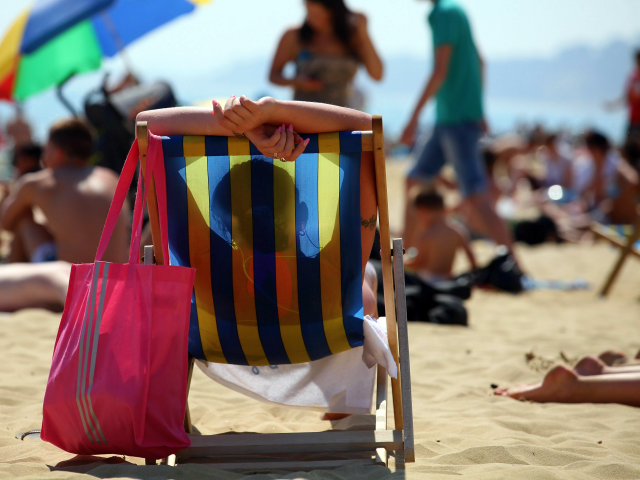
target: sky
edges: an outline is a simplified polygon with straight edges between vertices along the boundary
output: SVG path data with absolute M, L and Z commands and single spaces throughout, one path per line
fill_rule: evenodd
M 270 60 L 284 29 L 300 24 L 304 18 L 304 0 L 215 0 L 209 4 L 171 22 L 142 38 L 127 48 L 127 56 L 135 67 L 134 71 L 142 80 L 169 79 L 181 95 L 185 77 L 220 80 L 233 64 L 249 63 L 257 59 Z M 578 46 L 601 47 L 618 40 L 640 44 L 640 0 L 457 0 L 468 12 L 478 47 L 488 61 L 529 58 L 551 58 L 567 48 Z M 426 18 L 433 4 L 426 0 L 345 0 L 348 6 L 367 15 L 370 35 L 383 60 L 396 56 L 426 59 L 430 56 L 431 40 Z M 48 123 L 66 113 L 51 90 L 30 100 L 26 104 L 27 115 L 35 122 L 40 136 L 44 135 Z M 65 92 L 78 107 L 85 93 L 99 84 L 101 73 L 79 76 L 70 83 Z M 4 33 L 16 17 L 31 4 L 31 0 L 0 0 L 0 36 Z M 105 69 L 116 74 L 122 71 L 122 60 L 117 58 L 105 63 Z M 0 120 L 6 119 L 10 111 L 8 106 L 0 104 Z M 259 72 L 264 84 L 264 72 Z M 231 90 L 225 93 L 244 93 Z
M 600 46 L 615 40 L 640 41 L 640 0 L 459 0 L 470 17 L 479 48 L 488 59 L 497 60 L 524 57 L 549 57 L 568 47 L 579 45 Z M 174 21 L 141 39 L 128 49 L 132 62 L 145 68 L 156 68 L 160 65 L 183 69 L 200 65 L 203 70 L 226 65 L 235 61 L 267 57 L 271 56 L 284 29 L 299 24 L 304 16 L 303 0 L 215 0 L 191 14 Z M 370 35 L 383 57 L 399 55 L 425 58 L 430 48 L 430 37 L 426 24 L 426 16 L 431 7 L 431 2 L 423 0 L 347 0 L 348 7 L 368 14 Z M 4 33 L 14 18 L 32 2 L 25 0 L 1 0 L 0 31 Z

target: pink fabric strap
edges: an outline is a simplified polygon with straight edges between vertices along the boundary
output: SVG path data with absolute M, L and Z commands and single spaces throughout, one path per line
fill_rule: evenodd
M 161 235 L 161 243 L 165 262 L 168 263 L 169 256 L 168 251 L 168 239 L 166 203 L 166 182 L 164 169 L 162 145 L 161 138 L 149 132 L 149 146 L 146 165 L 146 173 L 144 176 L 145 189 L 143 195 L 141 185 L 143 177 L 139 177 L 134 214 L 129 261 L 129 263 L 138 263 L 140 247 L 142 227 L 142 217 L 152 178 L 155 180 L 155 184 Z
M 149 133 L 149 148 L 147 158 L 146 173 L 145 177 L 147 181 L 143 192 L 142 184 L 143 178 L 139 177 L 132 229 L 129 263 L 139 264 L 139 255 L 144 207 L 151 182 L 151 178 L 155 178 L 156 190 L 161 232 L 161 242 L 165 260 L 169 258 L 168 249 L 168 240 L 166 202 L 166 185 L 161 138 Z M 96 254 L 95 262 L 101 261 L 111 237 L 121 211 L 135 172 L 139 157 L 138 139 L 133 144 L 123 167 L 109 211 Z

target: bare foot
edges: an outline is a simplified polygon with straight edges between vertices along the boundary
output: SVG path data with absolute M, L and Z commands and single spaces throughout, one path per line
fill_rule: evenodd
M 607 350 L 599 355 L 599 359 L 606 365 L 611 366 L 623 364 L 628 361 L 628 357 L 622 352 L 614 350 Z
M 578 378 L 577 374 L 568 368 L 563 366 L 557 366 L 548 372 L 542 383 L 533 385 L 526 385 L 513 387 L 509 389 L 501 388 L 494 390 L 494 395 L 507 396 L 516 399 L 523 399 L 542 403 L 549 402 L 569 402 Z
M 578 374 L 582 376 L 587 376 L 600 375 L 606 372 L 607 366 L 601 359 L 592 356 L 588 356 L 583 358 L 574 366 L 573 370 Z
M 321 418 L 321 420 L 330 421 L 335 421 L 343 419 L 351 415 L 352 414 L 334 413 L 324 413 L 324 414 Z

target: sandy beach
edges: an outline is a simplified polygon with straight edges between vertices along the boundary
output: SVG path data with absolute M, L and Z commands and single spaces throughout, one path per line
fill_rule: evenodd
M 635 260 L 630 260 L 608 300 L 597 300 L 594 290 L 571 292 L 537 291 L 517 296 L 477 291 L 469 302 L 470 328 L 450 327 L 411 322 L 410 339 L 417 461 L 406 469 L 407 478 L 448 478 L 452 475 L 468 475 L 473 478 L 574 479 L 640 479 L 640 410 L 618 405 L 589 405 L 532 404 L 493 396 L 490 384 L 506 385 L 538 381 L 552 365 L 571 362 L 583 355 L 614 347 L 633 355 L 640 347 L 638 335 L 640 267 Z M 39 309 L 0 316 L 0 478 L 78 478 L 80 471 L 99 478 L 127 478 L 240 479 L 245 475 L 212 470 L 202 466 L 142 467 L 138 458 L 77 458 L 43 442 L 15 440 L 14 434 L 40 427 L 42 402 L 59 316 Z M 328 427 L 315 413 L 264 405 L 213 383 L 196 369 L 190 398 L 193 422 L 202 433 L 221 433 L 227 431 L 284 432 L 305 430 L 318 432 Z M 563 245 L 520 250 L 526 266 L 535 277 L 568 280 L 580 275 L 597 287 L 615 257 L 615 251 L 603 244 L 592 246 Z M 377 467 L 351 467 L 328 472 L 261 475 L 253 478 L 375 479 L 400 478 L 406 474 Z M 533 352 L 534 358 L 528 362 L 525 354 Z
M 596 292 L 618 253 L 611 247 L 601 242 L 595 245 L 547 245 L 536 248 L 519 248 L 524 268 L 536 278 L 559 280 L 585 279 L 592 287 L 584 291 L 534 291 L 517 296 L 476 290 L 468 303 L 470 327 L 466 328 L 411 322 L 409 326 L 417 461 L 404 472 L 380 467 L 348 467 L 332 471 L 260 474 L 251 479 L 294 478 L 332 479 L 443 478 L 460 475 L 481 479 L 640 479 L 640 409 L 617 405 L 592 405 L 535 404 L 494 396 L 490 385 L 506 386 L 540 381 L 547 370 L 560 363 L 570 365 L 580 357 L 614 348 L 633 356 L 640 347 L 638 324 L 640 317 L 640 263 L 630 258 L 607 301 L 597 299 Z M 80 478 L 81 474 L 102 478 L 170 479 L 241 479 L 246 475 L 216 470 L 197 465 L 144 467 L 142 459 L 115 457 L 76 457 L 41 441 L 17 441 L 15 434 L 41 427 L 41 407 L 60 315 L 41 310 L 28 310 L 0 316 L 0 478 Z M 216 384 L 195 369 L 190 399 L 192 420 L 199 431 L 206 434 L 234 431 L 273 432 L 320 431 L 330 428 L 317 413 L 265 405 Z M 402 192 L 402 163 L 388 163 L 389 192 Z M 392 229 L 401 223 L 402 194 L 390 195 Z M 492 250 L 485 242 L 475 242 L 481 263 L 491 258 Z M 462 258 L 455 269 L 465 269 Z

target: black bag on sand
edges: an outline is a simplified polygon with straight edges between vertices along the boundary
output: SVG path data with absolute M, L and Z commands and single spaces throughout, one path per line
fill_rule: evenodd
M 482 268 L 461 276 L 470 279 L 474 285 L 481 287 L 491 287 L 506 292 L 516 294 L 524 290 L 522 282 L 523 274 L 519 268 L 510 252 L 505 247 L 501 246 L 496 249 L 497 255 L 488 265 Z
M 462 302 L 471 296 L 471 277 L 466 277 L 449 281 L 445 281 L 432 284 L 425 282 L 415 275 L 409 272 L 405 272 L 405 288 L 407 308 L 407 318 L 411 321 L 426 321 L 431 323 L 451 325 L 460 325 L 467 326 L 468 322 L 467 310 Z M 369 259 L 370 263 L 375 267 L 378 278 L 378 287 L 377 298 L 378 312 L 380 316 L 385 316 L 384 292 L 382 278 L 382 267 L 380 261 Z

